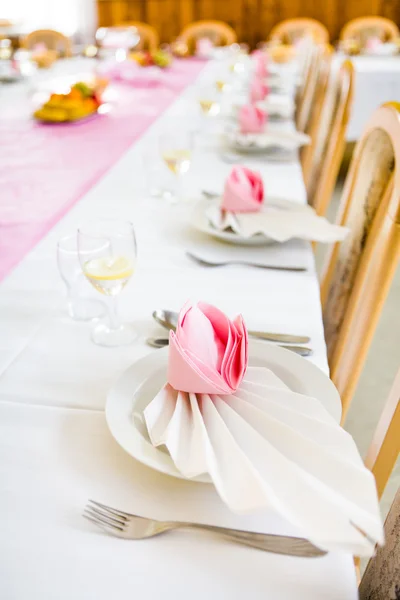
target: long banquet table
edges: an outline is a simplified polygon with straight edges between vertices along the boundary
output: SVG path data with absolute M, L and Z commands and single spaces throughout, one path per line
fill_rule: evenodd
M 41 600 L 157 598 L 247 598 L 356 600 L 357 592 L 352 556 L 336 552 L 314 560 L 278 556 L 241 547 L 207 536 L 176 532 L 143 542 L 128 542 L 102 534 L 80 516 L 88 497 L 136 513 L 162 519 L 188 520 L 275 533 L 296 534 L 292 527 L 271 511 L 261 515 L 239 516 L 229 512 L 210 485 L 173 479 L 139 464 L 120 448 L 107 429 L 103 412 L 108 388 L 129 365 L 152 350 L 145 344 L 146 336 L 163 333 L 151 320 L 153 308 L 179 308 L 188 298 L 212 302 L 231 315 L 242 312 L 248 327 L 310 335 L 314 354 L 310 359 L 328 374 L 317 277 L 310 245 L 296 242 L 261 250 L 265 260 L 307 265 L 306 273 L 274 272 L 239 266 L 221 269 L 200 268 L 185 257 L 185 249 L 196 248 L 213 256 L 232 256 L 233 250 L 203 237 L 187 225 L 194 203 L 203 188 L 220 190 L 231 167 L 219 158 L 212 135 L 197 143 L 193 165 L 184 183 L 186 202 L 176 205 L 148 196 L 143 187 L 143 158 L 157 148 L 157 135 L 167 127 L 194 128 L 197 86 L 212 80 L 219 65 L 209 62 L 199 76 L 90 189 L 81 198 L 6 277 L 0 285 L 0 597 L 9 600 Z M 139 336 L 132 346 L 112 349 L 96 346 L 90 340 L 90 325 L 72 321 L 66 314 L 64 291 L 57 272 L 55 243 L 64 234 L 73 233 L 80 222 L 104 216 L 119 217 L 133 221 L 138 240 L 138 270 L 120 298 L 121 317 L 135 326 Z M 277 164 L 253 162 L 262 173 L 268 195 L 290 198 L 304 204 L 306 197 L 299 163 Z M 260 259 L 260 250 L 250 251 Z

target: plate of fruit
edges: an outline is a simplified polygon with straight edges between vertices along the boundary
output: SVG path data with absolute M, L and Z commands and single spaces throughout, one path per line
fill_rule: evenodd
M 165 68 L 169 67 L 172 61 L 172 58 L 170 54 L 160 49 L 154 51 L 138 51 L 130 53 L 130 58 L 134 60 L 139 65 L 143 67 L 154 67 Z
M 35 119 L 43 123 L 64 123 L 79 122 L 85 120 L 91 119 L 99 114 L 99 107 L 103 104 L 102 99 L 102 94 L 107 84 L 104 80 L 97 80 L 91 83 L 81 81 L 74 84 L 68 93 L 63 94 L 55 93 L 51 94 L 49 98 L 39 109 L 34 112 Z

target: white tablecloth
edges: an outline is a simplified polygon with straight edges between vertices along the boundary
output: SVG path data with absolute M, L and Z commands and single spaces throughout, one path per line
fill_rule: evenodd
M 400 55 L 392 57 L 358 56 L 350 57 L 355 69 L 355 85 L 353 106 L 347 132 L 347 141 L 353 141 L 359 139 L 367 122 L 375 109 L 385 102 L 394 101 L 400 101 Z M 338 53 L 334 59 L 335 64 L 340 64 L 346 57 Z
M 146 133 L 0 285 L 0 597 L 9 600 L 71 600 L 143 598 L 153 600 L 162 596 L 173 599 L 247 598 L 356 600 L 357 594 L 352 558 L 342 553 L 311 560 L 276 556 L 236 546 L 207 536 L 176 532 L 145 542 L 126 542 L 100 534 L 79 516 L 88 497 L 134 512 L 158 518 L 178 518 L 281 533 L 297 533 L 273 513 L 245 518 L 230 514 L 211 486 L 171 479 L 140 465 L 122 451 L 107 430 L 103 411 L 107 390 L 122 371 L 149 351 L 144 338 L 163 333 L 151 320 L 151 311 L 158 307 L 178 309 L 189 298 L 212 302 L 231 315 L 242 312 L 250 328 L 310 334 L 314 354 L 311 360 L 328 372 L 317 280 L 311 248 L 299 242 L 259 250 L 265 259 L 308 265 L 307 273 L 274 272 L 242 267 L 208 269 L 192 264 L 183 252 L 190 247 L 217 255 L 231 255 L 235 249 L 212 242 L 187 227 L 191 203 L 172 206 L 160 199 L 150 199 L 143 191 L 143 155 L 156 146 L 157 134 L 166 127 L 193 127 L 194 85 Z M 66 315 L 63 288 L 56 270 L 56 241 L 61 235 L 75 231 L 79 222 L 104 216 L 121 217 L 132 220 L 137 234 L 139 253 L 138 271 L 120 299 L 122 317 L 136 326 L 139 337 L 131 347 L 111 349 L 94 346 L 90 340 L 90 325 L 73 322 Z M 231 167 L 219 160 L 212 141 L 203 139 L 197 150 L 192 171 L 185 184 L 185 197 L 197 197 L 201 189 L 220 189 Z M 268 194 L 306 202 L 299 164 L 255 164 L 263 174 Z M 211 78 L 214 65 L 208 65 L 202 79 Z

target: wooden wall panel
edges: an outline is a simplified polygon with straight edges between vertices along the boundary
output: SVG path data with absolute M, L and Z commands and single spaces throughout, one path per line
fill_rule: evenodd
M 170 41 L 176 37 L 184 26 L 195 20 L 204 19 L 218 19 L 227 22 L 236 30 L 239 40 L 248 42 L 253 46 L 259 41 L 266 39 L 272 26 L 284 19 L 298 17 L 310 17 L 318 19 L 328 27 L 332 40 L 337 39 L 341 28 L 347 21 L 353 18 L 366 15 L 381 15 L 392 19 L 400 26 L 400 0 L 198 0 L 97 0 L 99 25 L 115 25 L 127 20 L 142 20 L 156 27 L 162 41 Z

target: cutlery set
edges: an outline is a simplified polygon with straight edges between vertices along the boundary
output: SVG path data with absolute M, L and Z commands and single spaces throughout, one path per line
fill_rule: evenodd
M 274 343 L 274 342 L 286 349 L 294 352 L 302 356 L 310 356 L 312 353 L 312 349 L 306 346 L 292 345 L 293 344 L 305 344 L 310 342 L 310 337 L 297 335 L 272 333 L 260 331 L 248 330 L 249 337 Z M 159 309 L 154 311 L 152 315 L 155 321 L 167 330 L 175 331 L 178 319 L 178 313 L 172 311 Z M 148 345 L 155 348 L 163 348 L 169 344 L 169 337 L 164 337 L 157 338 L 151 337 L 146 340 Z

